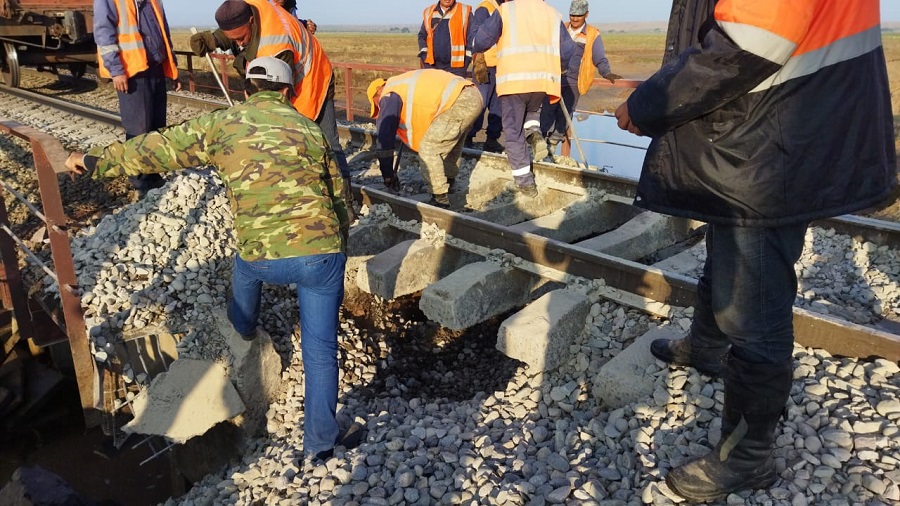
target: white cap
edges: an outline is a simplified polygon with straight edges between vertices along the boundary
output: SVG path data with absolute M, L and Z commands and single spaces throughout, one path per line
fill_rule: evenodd
M 248 71 L 244 78 L 249 79 L 262 79 L 270 82 L 286 84 L 290 85 L 293 84 L 292 73 L 290 66 L 282 60 L 269 56 L 264 57 L 259 57 L 251 61 L 248 66 Z M 253 73 L 249 71 L 257 67 L 261 67 L 265 69 L 265 73 Z

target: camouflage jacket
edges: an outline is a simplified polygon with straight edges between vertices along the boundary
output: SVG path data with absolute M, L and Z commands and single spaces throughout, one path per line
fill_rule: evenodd
M 239 255 L 247 261 L 283 258 L 345 251 L 345 235 L 349 225 L 346 208 L 339 197 L 343 182 L 323 133 L 316 124 L 302 116 L 276 92 L 258 92 L 245 102 L 228 109 L 216 111 L 168 128 L 91 150 L 87 155 L 98 158 L 94 163 L 94 178 L 155 173 L 208 165 L 215 165 L 227 188 L 235 223 Z

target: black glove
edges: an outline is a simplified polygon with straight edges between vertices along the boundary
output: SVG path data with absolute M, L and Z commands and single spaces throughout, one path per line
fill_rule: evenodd
M 611 84 L 615 84 L 615 81 L 618 80 L 622 79 L 622 76 L 619 75 L 614 73 L 610 73 L 602 77 L 608 80 Z
M 193 53 L 198 56 L 204 56 L 208 53 L 215 51 L 216 47 L 217 47 L 216 40 L 212 32 L 207 31 L 201 32 L 192 35 L 190 39 L 190 46 Z
M 356 220 L 356 214 L 354 206 L 355 203 L 351 189 L 351 185 L 350 178 L 343 178 L 343 183 L 340 196 L 342 201 L 343 201 L 347 210 L 348 219 L 351 223 Z

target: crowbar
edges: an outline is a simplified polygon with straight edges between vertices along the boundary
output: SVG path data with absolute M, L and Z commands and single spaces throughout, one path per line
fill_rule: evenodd
M 575 134 L 574 124 L 567 108 L 562 98 L 560 98 L 559 102 L 561 109 L 563 112 L 569 128 L 569 132 L 571 132 L 571 136 L 574 140 L 578 151 L 585 165 L 585 169 L 589 169 L 589 167 L 584 153 L 579 139 Z
M 208 63 L 215 78 L 226 99 L 229 104 L 229 106 L 233 106 L 234 104 L 226 89 L 222 80 L 218 73 L 210 55 L 208 51 L 206 56 Z M 192 34 L 197 34 L 198 30 L 192 26 L 191 31 Z

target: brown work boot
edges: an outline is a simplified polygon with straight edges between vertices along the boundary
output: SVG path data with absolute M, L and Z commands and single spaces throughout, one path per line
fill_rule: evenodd
M 539 131 L 531 131 L 527 136 L 527 140 L 532 149 L 533 161 L 543 161 L 549 154 L 546 141 Z
M 701 343 L 690 334 L 684 339 L 656 339 L 651 344 L 650 351 L 657 358 L 671 365 L 693 367 L 704 374 L 717 378 L 720 374 L 723 359 L 730 347 L 727 343 L 721 346 Z

